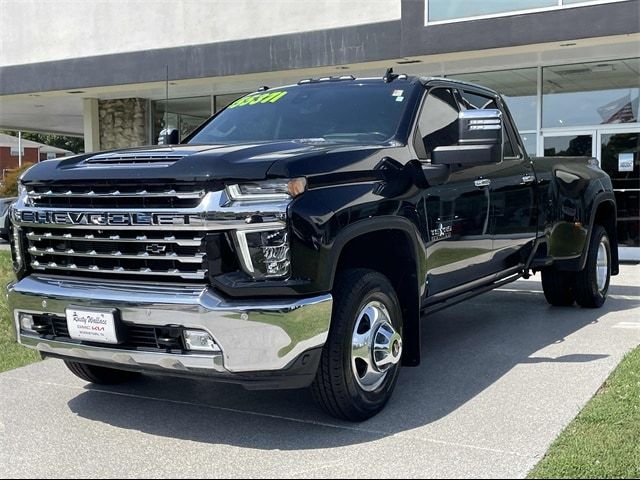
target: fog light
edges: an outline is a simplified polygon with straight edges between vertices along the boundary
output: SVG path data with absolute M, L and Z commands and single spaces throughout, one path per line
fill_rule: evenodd
M 33 316 L 29 314 L 25 314 L 23 313 L 21 314 L 20 315 L 20 323 L 21 329 L 34 332 L 34 323 Z
M 220 350 L 212 338 L 207 332 L 199 330 L 184 330 L 184 337 L 187 350 L 202 351 L 217 351 Z

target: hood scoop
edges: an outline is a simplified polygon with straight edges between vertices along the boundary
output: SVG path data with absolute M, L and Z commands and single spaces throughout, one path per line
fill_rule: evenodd
M 94 166 L 138 166 L 167 167 L 186 156 L 181 152 L 152 152 L 114 152 L 96 155 L 89 158 L 84 161 L 85 165 Z

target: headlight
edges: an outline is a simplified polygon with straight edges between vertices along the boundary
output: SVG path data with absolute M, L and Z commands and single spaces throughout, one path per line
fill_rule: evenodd
M 18 196 L 21 197 L 26 196 L 27 192 L 27 190 L 24 184 L 21 184 L 23 183 L 19 181 L 18 184 Z
M 259 231 L 239 231 L 235 233 L 243 269 L 255 279 L 280 278 L 287 276 L 290 270 L 290 250 L 287 229 Z
M 229 185 L 226 189 L 228 195 L 231 200 L 238 201 L 270 201 L 285 200 L 296 197 L 306 190 L 307 183 L 305 178 L 297 178 L 288 180 L 273 180 L 240 184 Z

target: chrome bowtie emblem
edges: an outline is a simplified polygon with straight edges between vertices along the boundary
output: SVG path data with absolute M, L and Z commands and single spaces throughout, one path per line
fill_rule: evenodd
M 151 244 L 146 247 L 146 251 L 149 253 L 156 254 L 160 254 L 165 252 L 167 247 L 165 245 Z

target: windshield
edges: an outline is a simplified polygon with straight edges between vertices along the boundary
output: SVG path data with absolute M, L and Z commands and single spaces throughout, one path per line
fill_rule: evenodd
M 383 83 L 361 83 L 342 81 L 333 83 L 319 83 L 280 88 L 251 94 L 236 101 L 214 118 L 190 139 L 188 143 L 212 144 L 287 140 L 344 142 L 349 143 L 387 143 L 395 137 L 407 103 L 405 96 L 409 93 L 400 86 Z

